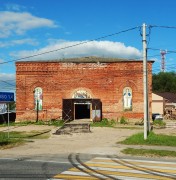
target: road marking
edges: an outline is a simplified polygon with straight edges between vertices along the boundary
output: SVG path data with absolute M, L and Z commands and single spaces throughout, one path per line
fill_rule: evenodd
M 172 162 L 155 161 L 139 160 L 128 159 L 108 158 L 102 158 L 98 157 L 84 163 L 82 161 L 80 165 L 75 165 L 75 167 L 71 168 L 70 169 L 59 174 L 53 177 L 53 180 L 55 179 L 59 179 L 82 180 L 86 180 L 92 179 L 90 180 L 103 179 L 119 179 L 132 180 L 136 179 L 142 180 L 146 179 L 167 180 L 176 179 L 176 163 Z

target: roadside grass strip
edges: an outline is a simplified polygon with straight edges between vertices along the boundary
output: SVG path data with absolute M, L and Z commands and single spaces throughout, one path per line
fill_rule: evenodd
M 110 158 L 105 158 L 97 157 L 85 163 L 82 163 L 76 167 L 70 168 L 70 169 L 59 174 L 53 177 L 53 179 L 60 179 L 81 180 L 92 179 L 90 180 L 99 179 L 112 179 L 139 180 L 149 179 L 164 180 L 171 180 L 176 179 L 176 163 L 172 162 L 154 161 L 140 160 L 126 159 L 114 158 L 108 157 Z
M 176 151 L 163 150 L 147 149 L 141 149 L 129 148 L 125 148 L 127 149 L 123 149 L 121 152 L 125 154 L 136 155 L 144 156 L 157 157 L 176 157 Z
M 161 134 L 155 134 L 154 132 L 150 132 L 150 134 L 148 136 L 147 140 L 144 140 L 144 134 L 142 133 L 138 133 L 131 136 L 120 142 L 117 143 L 119 143 L 129 145 L 149 145 L 166 146 L 174 146 L 172 147 L 176 146 L 176 136 L 165 135 Z

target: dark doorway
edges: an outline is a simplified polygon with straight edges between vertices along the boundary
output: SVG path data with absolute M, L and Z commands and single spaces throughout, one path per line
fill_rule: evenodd
M 63 99 L 62 116 L 63 120 L 71 120 L 69 121 L 76 119 L 91 119 L 94 121 L 101 121 L 102 117 L 102 103 L 100 99 Z
M 75 104 L 75 119 L 90 119 L 90 104 Z

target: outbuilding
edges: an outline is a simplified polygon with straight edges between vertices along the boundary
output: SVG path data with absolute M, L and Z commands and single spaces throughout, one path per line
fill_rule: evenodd
M 95 57 L 85 57 L 83 58 L 74 58 L 58 60 L 38 61 L 24 61 L 16 62 L 16 113 L 18 121 L 29 120 L 35 120 L 37 115 L 40 120 L 59 119 L 69 120 L 80 119 L 88 119 L 98 121 L 104 118 L 112 119 L 116 120 L 121 118 L 123 116 L 129 119 L 139 119 L 143 117 L 143 71 L 143 60 L 138 60 Z M 153 61 L 148 61 L 148 78 L 149 108 L 151 113 L 152 89 L 152 65 Z

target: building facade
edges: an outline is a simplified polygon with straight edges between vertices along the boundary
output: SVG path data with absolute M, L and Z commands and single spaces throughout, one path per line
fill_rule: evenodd
M 17 119 L 18 121 L 29 120 L 35 120 L 36 117 L 42 120 L 59 119 L 69 120 L 80 119 L 84 119 L 86 118 L 97 121 L 103 118 L 113 119 L 117 120 L 123 116 L 129 119 L 138 119 L 143 117 L 143 71 L 143 62 L 138 60 L 131 60 L 108 58 L 87 57 L 83 58 L 78 58 L 50 61 L 34 61 L 16 62 L 16 107 Z M 152 94 L 152 61 L 148 61 L 148 77 L 149 107 L 151 106 Z
M 165 105 L 165 99 L 161 96 L 154 93 L 152 93 L 152 113 L 158 113 L 162 115 L 164 115 Z

